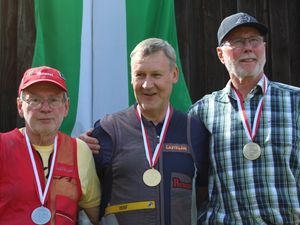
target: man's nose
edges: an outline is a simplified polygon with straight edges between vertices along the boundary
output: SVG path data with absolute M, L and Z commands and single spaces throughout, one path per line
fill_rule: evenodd
M 253 46 L 249 39 L 244 39 L 243 44 L 244 48 L 247 49 L 251 48 L 252 50 Z
M 153 80 L 152 78 L 147 76 L 144 81 L 142 85 L 142 87 L 146 89 L 146 88 L 150 88 L 153 87 L 153 83 L 154 85 Z
M 49 101 L 50 100 L 43 100 L 41 103 L 41 109 L 44 110 L 50 110 L 51 108 Z

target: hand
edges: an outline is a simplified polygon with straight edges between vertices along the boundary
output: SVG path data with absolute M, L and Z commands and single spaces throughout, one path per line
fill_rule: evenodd
M 79 138 L 85 142 L 86 142 L 89 147 L 93 153 L 94 154 L 99 154 L 100 150 L 100 145 L 97 139 L 91 136 L 92 134 L 93 128 L 91 128 L 84 133 L 80 134 Z

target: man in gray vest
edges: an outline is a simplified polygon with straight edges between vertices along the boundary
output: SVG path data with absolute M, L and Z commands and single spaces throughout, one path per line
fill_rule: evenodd
M 176 56 L 173 47 L 165 41 L 157 38 L 150 38 L 139 43 L 131 53 L 131 80 L 136 100 L 135 104 L 126 109 L 103 118 L 95 124 L 92 136 L 96 137 L 101 146 L 100 154 L 94 154 L 98 175 L 103 186 L 101 206 L 102 224 L 129 225 L 137 224 L 142 225 L 183 225 L 196 224 L 196 187 L 202 195 L 206 196 L 208 165 L 208 152 L 207 131 L 200 121 L 174 109 L 170 103 L 170 97 L 173 85 L 178 81 L 178 68 L 176 64 Z M 92 141 L 86 134 L 80 137 L 90 143 L 90 147 L 93 148 Z

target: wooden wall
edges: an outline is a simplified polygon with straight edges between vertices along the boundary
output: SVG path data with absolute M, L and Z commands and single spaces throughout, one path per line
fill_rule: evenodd
M 254 16 L 269 27 L 269 33 L 267 37 L 267 63 L 265 68 L 265 72 L 269 79 L 294 85 L 300 87 L 300 58 L 298 54 L 300 50 L 300 17 L 299 13 L 300 7 L 300 2 L 296 0 L 183 0 L 175 0 L 176 15 L 178 39 L 183 69 L 193 102 L 200 98 L 207 93 L 223 88 L 228 80 L 228 75 L 224 66 L 219 61 L 216 54 L 217 40 L 216 36 L 219 25 L 223 18 L 231 14 L 241 11 L 246 12 Z
M 16 104 L 17 91 L 20 80 L 23 73 L 31 64 L 33 55 L 35 36 L 34 13 L 33 0 L 0 0 L 0 132 L 7 131 L 22 125 L 17 113 Z
M 267 37 L 267 63 L 264 71 L 270 79 L 294 85 L 300 87 L 300 58 L 297 54 L 300 50 L 300 26 L 299 22 L 300 1 L 296 0 L 174 0 L 178 37 L 182 67 L 193 102 L 214 90 L 222 88 L 226 84 L 228 77 L 225 68 L 219 61 L 216 54 L 217 41 L 216 36 L 218 26 L 224 17 L 239 11 L 247 12 L 255 16 L 269 27 L 270 33 Z M 33 0 L 0 0 L 0 133 L 22 125 L 17 115 L 16 106 L 17 89 L 23 72 L 30 66 L 33 54 L 35 37 Z

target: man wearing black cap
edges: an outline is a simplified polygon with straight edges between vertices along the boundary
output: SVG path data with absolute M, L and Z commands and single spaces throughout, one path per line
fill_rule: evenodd
M 210 154 L 211 166 L 209 182 L 209 200 L 206 207 L 202 209 L 199 220 L 201 224 L 300 224 L 300 218 L 300 104 L 300 89 L 295 87 L 271 81 L 266 76 L 263 70 L 266 59 L 266 49 L 265 36 L 269 30 L 253 17 L 245 13 L 238 13 L 225 18 L 220 25 L 217 36 L 218 40 L 217 54 L 221 62 L 226 66 L 230 79 L 225 88 L 205 96 L 190 108 L 190 114 L 197 116 L 203 121 L 211 134 L 210 145 Z

